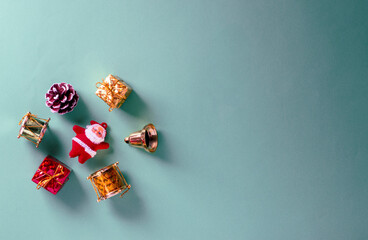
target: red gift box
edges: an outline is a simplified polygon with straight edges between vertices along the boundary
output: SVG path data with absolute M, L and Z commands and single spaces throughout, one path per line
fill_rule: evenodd
M 54 194 L 57 194 L 63 186 L 69 179 L 69 175 L 71 171 L 69 167 L 64 164 L 51 156 L 47 156 L 43 161 L 36 172 L 32 179 L 37 185 L 37 189 L 44 188 L 48 191 Z

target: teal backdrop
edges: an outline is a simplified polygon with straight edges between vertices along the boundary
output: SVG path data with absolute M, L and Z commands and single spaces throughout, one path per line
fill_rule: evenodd
M 171 240 L 204 239 L 307 240 L 368 239 L 368 149 L 368 111 L 368 1 L 301 0 L 297 1 L 236 0 L 78 1 L 22 1 L 2 0 L 0 4 L 1 158 L 0 239 L 133 239 Z M 69 157 L 74 124 L 85 126 L 91 119 L 109 124 L 107 141 L 112 145 L 109 150 L 101 151 L 84 165 Z M 91 173 L 117 160 L 132 189 L 123 199 L 116 197 L 97 203 L 95 192 L 86 177 Z M 56 196 L 42 189 L 37 190 L 31 178 L 48 153 L 73 168 L 70 180 Z M 95 84 L 110 73 L 123 78 L 134 90 L 122 108 L 108 113 L 108 106 L 95 95 Z M 80 102 L 72 113 L 62 116 L 52 113 L 45 105 L 44 94 L 55 81 L 71 83 L 80 95 Z M 19 119 L 28 111 L 50 119 L 50 126 L 39 149 L 25 139 L 17 139 Z M 159 130 L 159 144 L 157 152 L 153 154 L 126 145 L 122 139 L 150 122 L 154 123 Z

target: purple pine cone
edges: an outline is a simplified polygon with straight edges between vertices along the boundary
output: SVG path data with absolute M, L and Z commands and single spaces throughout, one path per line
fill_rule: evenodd
M 56 83 L 51 86 L 50 90 L 46 93 L 45 97 L 46 99 L 46 106 L 50 107 L 51 111 L 55 113 L 57 112 L 58 113 L 62 115 L 66 113 L 71 112 L 77 104 L 79 97 L 78 95 L 71 85 L 66 83 Z

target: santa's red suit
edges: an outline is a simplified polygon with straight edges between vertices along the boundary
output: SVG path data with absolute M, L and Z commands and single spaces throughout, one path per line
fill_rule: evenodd
M 109 148 L 109 144 L 105 142 L 96 143 L 92 138 L 88 137 L 89 134 L 86 133 L 88 130 L 74 124 L 73 129 L 73 130 L 76 134 L 76 135 L 72 140 L 72 149 L 68 155 L 72 158 L 79 156 L 78 161 L 82 164 L 83 164 L 89 159 L 95 156 L 97 150 Z M 106 134 L 106 130 L 107 125 L 106 123 L 102 123 L 100 124 L 94 121 L 90 121 L 91 125 L 86 127 L 92 127 L 98 125 L 102 126 L 105 132 L 104 133 L 102 138 L 101 136 L 101 140 L 103 140 Z

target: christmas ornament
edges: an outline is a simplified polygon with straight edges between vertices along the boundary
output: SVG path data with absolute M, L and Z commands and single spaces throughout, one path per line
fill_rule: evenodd
M 97 196 L 97 202 L 107 199 L 120 193 L 124 191 L 120 197 L 122 197 L 125 193 L 129 191 L 132 185 L 128 185 L 125 179 L 118 166 L 117 166 L 119 162 L 115 162 L 115 163 L 101 169 L 91 174 L 86 180 L 90 180 L 95 191 Z
M 35 143 L 37 148 L 42 140 L 43 137 L 47 128 L 50 118 L 46 119 L 40 118 L 30 112 L 27 112 L 23 117 L 19 123 L 21 126 L 18 136 L 18 138 L 23 137 L 28 140 L 34 143 Z
M 59 161 L 51 156 L 47 156 L 43 161 L 36 172 L 32 179 L 37 185 L 37 189 L 43 188 L 55 195 L 59 192 L 64 185 L 69 179 L 69 175 L 71 171 L 69 167 Z
M 153 124 L 146 124 L 148 125 L 144 126 L 142 130 L 133 133 L 124 139 L 124 141 L 132 146 L 142 148 L 149 152 L 155 152 L 157 148 L 158 144 L 158 135 L 156 129 Z
M 86 126 L 86 129 L 76 125 L 73 126 L 73 131 L 77 134 L 72 140 L 72 149 L 68 155 L 72 158 L 79 156 L 78 160 L 82 165 L 89 159 L 95 156 L 97 150 L 104 149 L 109 149 L 109 144 L 104 141 L 106 134 L 107 123 L 102 123 L 100 124 L 93 120 L 89 122 L 91 125 Z
M 132 90 L 125 82 L 116 76 L 114 76 L 110 74 L 101 82 L 97 82 L 96 85 L 97 89 L 96 94 L 99 97 L 108 104 L 110 108 L 109 109 L 110 113 L 114 108 L 120 108 L 130 94 Z
M 74 89 L 70 84 L 64 83 L 54 83 L 48 91 L 45 96 L 46 100 L 46 106 L 47 106 L 52 110 L 50 111 L 54 113 L 58 113 L 61 115 L 72 111 L 77 104 L 79 97 L 75 90 Z

